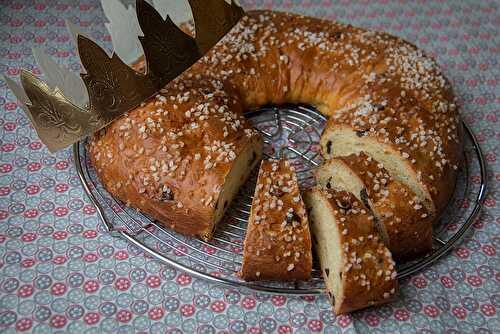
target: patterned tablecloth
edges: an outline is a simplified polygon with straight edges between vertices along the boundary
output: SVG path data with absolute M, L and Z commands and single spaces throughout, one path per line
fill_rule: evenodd
M 379 1 L 279 0 L 243 1 L 245 8 L 273 8 L 333 19 L 388 32 L 408 39 L 435 56 L 452 82 L 460 99 L 464 118 L 477 134 L 488 161 L 490 187 L 483 214 L 474 226 L 472 234 L 455 250 L 432 267 L 402 282 L 400 298 L 392 304 L 349 315 L 334 316 L 326 297 L 291 297 L 250 293 L 212 284 L 150 259 L 123 240 L 104 233 L 96 212 L 83 191 L 74 169 L 70 149 L 51 155 L 41 142 L 4 82 L 0 81 L 0 332 L 32 331 L 36 333 L 75 332 L 228 333 L 384 332 L 419 333 L 492 333 L 500 331 L 500 266 L 498 253 L 500 245 L 499 211 L 500 153 L 500 70 L 500 2 L 493 0 L 443 0 L 434 2 L 419 0 Z M 98 1 L 20 1 L 0 0 L 0 73 L 17 79 L 21 67 L 35 70 L 31 47 L 42 47 L 59 62 L 79 71 L 79 63 L 64 25 L 64 18 L 74 22 L 95 39 L 109 46 L 110 38 L 104 26 L 104 16 Z

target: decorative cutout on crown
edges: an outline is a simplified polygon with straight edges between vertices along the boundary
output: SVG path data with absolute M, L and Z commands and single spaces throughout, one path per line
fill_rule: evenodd
M 4 78 L 30 119 L 40 138 L 52 153 L 60 150 L 97 131 L 125 113 L 137 107 L 195 63 L 233 27 L 244 14 L 244 10 L 232 1 L 220 0 L 188 0 L 194 20 L 196 34 L 194 38 L 182 31 L 174 22 L 180 23 L 189 17 L 185 0 L 154 2 L 159 12 L 144 0 L 137 0 L 135 10 L 131 7 L 126 8 L 117 0 L 102 0 L 102 6 L 110 22 L 106 25 L 112 37 L 114 51 L 111 56 L 94 42 L 79 32 L 74 26 L 67 22 L 68 28 L 74 39 L 85 73 L 80 74 L 81 78 L 69 70 L 60 67 L 41 50 L 34 49 L 33 53 L 46 78 L 46 83 L 26 70 L 21 70 L 21 86 L 9 78 Z M 128 65 L 138 60 L 144 54 L 146 66 L 145 74 L 136 71 Z M 168 14 L 164 20 L 160 13 L 169 13 L 171 11 L 177 14 L 173 21 Z

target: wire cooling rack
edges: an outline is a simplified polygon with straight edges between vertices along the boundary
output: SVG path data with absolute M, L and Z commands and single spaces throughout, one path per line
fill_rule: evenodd
M 94 205 L 107 230 L 114 236 L 124 238 L 137 247 L 159 260 L 185 271 L 194 276 L 204 278 L 213 282 L 248 288 L 264 292 L 290 294 L 316 294 L 324 292 L 324 285 L 316 262 L 312 277 L 309 281 L 292 283 L 268 281 L 264 282 L 246 282 L 240 279 L 237 274 L 241 266 L 244 237 L 258 170 L 254 170 L 249 180 L 242 188 L 228 210 L 223 220 L 218 224 L 213 240 L 209 242 L 183 236 L 162 226 L 149 217 L 127 207 L 108 193 L 100 182 L 88 159 L 85 142 L 79 142 L 74 145 L 74 159 L 77 171 L 84 188 Z M 264 158 L 287 158 L 293 162 L 301 188 L 307 188 L 315 183 L 311 172 L 321 161 L 319 150 L 319 139 L 326 121 L 325 117 L 312 107 L 301 105 L 265 106 L 247 114 L 248 118 L 262 134 L 265 142 Z M 427 267 L 440 258 L 460 242 L 477 217 L 485 199 L 486 187 L 486 170 L 481 150 L 474 135 L 468 126 L 464 124 L 465 132 L 464 159 L 465 163 L 459 174 L 454 195 L 434 232 L 434 245 L 432 253 L 415 261 L 399 264 L 397 268 L 399 278 L 404 278 Z

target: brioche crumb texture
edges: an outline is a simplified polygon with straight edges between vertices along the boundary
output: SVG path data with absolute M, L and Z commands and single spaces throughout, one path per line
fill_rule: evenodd
M 374 225 L 374 218 L 363 204 L 348 192 L 314 188 L 307 193 L 305 198 L 310 220 L 313 237 L 313 243 L 318 254 L 323 276 L 336 313 L 344 313 L 379 304 L 389 302 L 396 291 L 397 283 L 395 265 L 390 252 L 383 243 Z
M 326 160 L 316 171 L 318 184 L 327 189 L 336 189 L 350 192 L 369 209 L 371 210 L 375 217 L 375 222 L 381 236 L 396 260 L 411 260 L 426 254 L 432 250 L 432 218 L 427 209 L 414 193 L 407 186 L 395 180 L 385 168 L 383 164 L 362 153 L 350 154 L 352 155 Z

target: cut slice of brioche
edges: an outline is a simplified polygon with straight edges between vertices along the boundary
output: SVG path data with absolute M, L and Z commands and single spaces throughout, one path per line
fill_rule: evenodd
M 371 306 L 388 302 L 395 293 L 398 285 L 396 277 L 395 264 L 390 253 L 381 240 L 368 209 L 350 193 L 324 189 L 314 187 L 306 193 L 305 200 L 309 217 L 315 248 L 318 254 L 322 271 L 330 297 L 334 296 L 334 306 L 336 314 L 350 312 Z
M 404 158 L 402 154 L 391 144 L 382 143 L 378 141 L 376 137 L 366 136 L 359 136 L 353 128 L 341 125 L 337 125 L 333 124 L 326 127 L 321 137 L 321 151 L 323 156 L 327 159 L 336 157 L 340 157 L 363 152 L 374 159 L 382 163 L 394 179 L 409 187 L 416 196 L 419 202 L 424 204 L 431 215 L 435 216 L 436 208 L 433 199 L 427 186 L 421 182 L 417 172 L 409 160 Z
M 310 233 L 305 208 L 300 193 L 298 182 L 293 168 L 287 160 L 264 160 L 261 164 L 250 215 L 244 245 L 243 261 L 240 276 L 247 281 L 256 280 L 305 280 L 311 277 L 312 266 L 312 257 Z
M 427 210 L 417 199 L 415 195 L 407 186 L 393 179 L 381 163 L 362 153 L 326 160 L 316 171 L 316 178 L 319 185 L 328 189 L 332 188 L 351 192 L 366 206 L 372 210 L 375 216 L 378 229 L 387 246 L 396 260 L 410 260 L 423 255 L 432 250 L 432 220 Z

